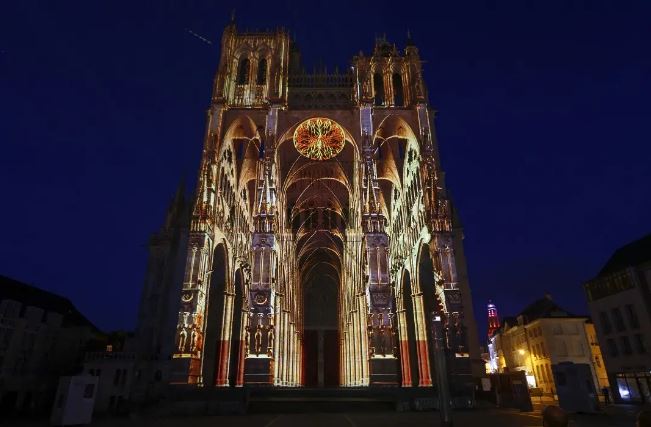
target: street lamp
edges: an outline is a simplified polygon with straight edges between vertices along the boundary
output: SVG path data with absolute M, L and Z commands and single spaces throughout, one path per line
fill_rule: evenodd
M 448 379 L 447 366 L 447 358 L 446 356 L 442 320 L 441 316 L 432 311 L 432 330 L 434 345 L 434 355 L 436 371 L 436 376 L 439 399 L 439 408 L 441 420 L 441 425 L 445 427 L 453 427 L 451 412 L 451 399 Z

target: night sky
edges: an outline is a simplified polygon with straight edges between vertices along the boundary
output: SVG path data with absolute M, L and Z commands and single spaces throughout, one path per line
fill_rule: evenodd
M 465 245 L 480 337 L 485 336 L 485 303 L 492 297 L 501 315 L 514 314 L 548 290 L 559 304 L 576 313 L 588 313 L 581 287 L 618 247 L 651 231 L 651 2 L 580 1 L 536 2 L 507 1 L 467 2 L 442 1 L 410 2 L 319 2 L 169 1 L 137 2 L 94 1 L 38 2 L 26 1 L 2 2 L 0 13 L 0 181 L 2 188 L 0 218 L 0 273 L 66 296 L 100 329 L 134 328 L 146 264 L 148 238 L 162 223 L 167 206 L 181 177 L 186 176 L 190 191 L 194 186 L 202 147 L 205 118 L 219 56 L 219 39 L 234 7 L 240 30 L 284 26 L 294 34 L 308 70 L 320 63 L 345 69 L 358 50 L 371 51 L 376 35 L 384 34 L 403 49 L 409 28 L 423 58 L 431 104 L 438 109 L 438 138 L 448 186 L 460 212 L 466 235 Z M 189 33 L 188 29 L 212 41 L 212 46 Z

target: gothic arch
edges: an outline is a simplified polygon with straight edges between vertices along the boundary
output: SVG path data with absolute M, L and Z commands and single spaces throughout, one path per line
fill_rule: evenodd
M 204 343 L 204 356 L 202 360 L 202 378 L 204 386 L 212 386 L 219 383 L 218 371 L 221 364 L 221 358 L 227 358 L 228 354 L 223 345 L 223 340 L 222 333 L 224 321 L 224 312 L 226 293 L 229 281 L 228 256 L 225 242 L 221 242 L 214 248 L 212 259 L 212 270 L 206 303 L 206 323 Z
M 417 348 L 417 342 L 412 283 L 411 276 L 408 269 L 404 269 L 402 275 L 400 282 L 399 297 L 400 295 L 399 308 L 402 315 L 399 315 L 400 327 L 400 347 L 402 378 L 402 383 L 404 387 L 418 386 L 419 382 L 419 366 Z
M 244 187 L 250 195 L 251 193 L 250 182 L 256 179 L 256 167 L 259 156 L 260 144 L 258 127 L 250 116 L 243 115 L 238 117 L 230 123 L 224 135 L 223 141 L 222 152 L 230 147 L 232 151 L 232 162 L 235 171 L 236 185 L 236 189 L 239 193 Z
M 243 374 L 245 351 L 245 332 L 242 326 L 246 324 L 246 318 L 247 313 L 244 309 L 245 279 L 241 268 L 237 268 L 234 276 L 233 297 L 233 307 L 231 317 L 231 334 L 229 358 L 228 383 L 231 387 L 243 385 Z

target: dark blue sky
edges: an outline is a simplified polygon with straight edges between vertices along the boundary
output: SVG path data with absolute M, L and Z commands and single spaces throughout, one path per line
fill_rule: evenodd
M 409 28 L 423 56 L 431 103 L 440 110 L 437 123 L 442 159 L 449 185 L 464 222 L 470 279 L 481 336 L 485 333 L 485 303 L 492 297 L 502 315 L 513 314 L 547 290 L 570 311 L 587 312 L 580 284 L 594 275 L 616 247 L 651 231 L 651 54 L 651 2 L 554 1 L 540 2 L 499 1 L 475 2 L 432 1 L 404 3 L 375 1 L 366 3 L 322 2 L 170 1 L 131 2 L 3 2 L 0 9 L 0 181 L 3 190 L 0 220 L 0 272 L 69 297 L 100 329 L 133 328 L 146 262 L 148 236 L 159 227 L 176 185 L 184 173 L 193 185 L 201 151 L 205 116 L 218 59 L 221 32 L 235 6 L 240 29 L 284 26 L 294 33 L 308 69 L 317 62 L 344 68 L 360 49 L 369 52 L 378 33 L 403 46 Z M 186 32 L 186 27 L 214 42 L 210 46 Z

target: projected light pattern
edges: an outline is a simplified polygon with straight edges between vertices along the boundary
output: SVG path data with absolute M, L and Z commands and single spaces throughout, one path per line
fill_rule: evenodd
M 296 148 L 300 154 L 313 160 L 326 160 L 337 156 L 342 150 L 345 144 L 345 135 L 342 127 L 334 121 L 326 118 L 311 118 L 301 123 L 295 130 L 293 140 Z

